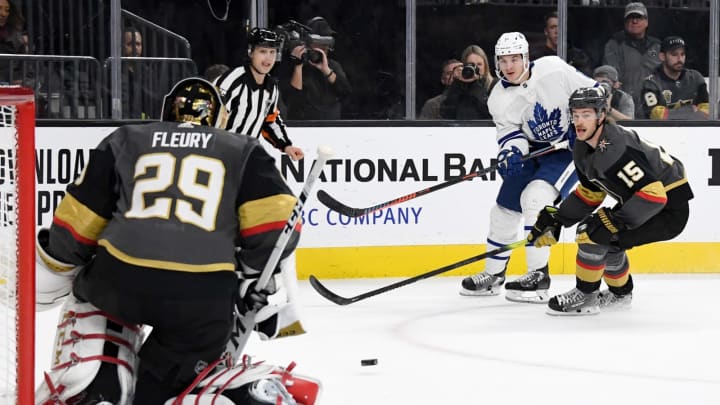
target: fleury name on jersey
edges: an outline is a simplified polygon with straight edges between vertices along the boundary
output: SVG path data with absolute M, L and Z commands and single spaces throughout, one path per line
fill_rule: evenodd
M 213 136 L 213 133 L 199 132 L 178 132 L 154 131 L 152 138 L 152 147 L 185 148 L 207 148 Z

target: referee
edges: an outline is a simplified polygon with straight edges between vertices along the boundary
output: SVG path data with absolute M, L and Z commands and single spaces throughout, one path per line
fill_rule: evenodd
M 275 32 L 259 28 L 252 28 L 248 38 L 248 48 L 249 61 L 245 64 L 228 71 L 217 78 L 214 83 L 218 88 L 230 113 L 225 129 L 232 132 L 249 135 L 257 138 L 261 135 L 271 144 L 294 160 L 302 159 L 305 155 L 300 148 L 293 146 L 291 141 L 287 135 L 286 127 L 280 115 L 278 107 L 279 92 L 277 81 L 268 74 L 275 64 L 276 55 L 281 44 L 281 40 Z

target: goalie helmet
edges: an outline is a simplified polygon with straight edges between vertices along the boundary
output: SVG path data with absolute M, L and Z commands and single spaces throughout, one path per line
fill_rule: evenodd
M 570 110 L 577 108 L 593 108 L 597 113 L 603 111 L 607 113 L 608 108 L 606 91 L 601 87 L 584 87 L 576 90 L 572 93 L 569 99 L 569 106 Z
M 255 27 L 251 30 L 248 36 L 248 48 L 251 52 L 256 46 L 271 48 L 280 49 L 282 44 L 282 40 L 276 32 L 269 30 Z
M 221 109 L 224 108 L 218 90 L 209 82 L 201 78 L 188 78 L 182 80 L 176 84 L 170 92 L 165 96 L 161 116 L 161 121 L 180 122 L 188 122 L 198 125 L 203 125 L 216 127 L 220 120 Z

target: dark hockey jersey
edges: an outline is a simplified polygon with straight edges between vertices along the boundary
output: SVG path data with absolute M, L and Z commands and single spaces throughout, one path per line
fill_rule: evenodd
M 119 260 L 137 266 L 186 272 L 232 271 L 236 269 L 235 246 L 240 245 L 242 263 L 256 269 L 262 269 L 296 202 L 273 160 L 255 139 L 236 136 L 229 132 L 209 127 L 167 122 L 123 126 L 107 136 L 90 155 L 90 160 L 82 175 L 67 188 L 67 193 L 56 210 L 51 228 L 49 251 L 58 259 L 80 265 L 89 262 L 98 244 Z M 299 233 L 299 225 L 285 251 L 290 252 L 296 246 Z
M 664 120 L 669 119 L 706 119 L 709 112 L 709 97 L 706 82 L 700 73 L 691 69 L 685 69 L 676 81 L 665 75 L 661 64 L 643 82 L 641 96 L 645 118 Z
M 611 123 L 606 123 L 595 150 L 585 142 L 576 141 L 573 148 L 573 156 L 580 184 L 560 205 L 559 214 L 566 225 L 576 223 L 599 206 L 608 194 L 619 203 L 614 209 L 614 217 L 619 219 L 630 229 L 640 226 L 667 206 L 680 202 L 686 202 L 694 197 L 689 185 L 682 162 L 667 153 L 662 147 L 646 141 L 638 136 L 636 132 Z

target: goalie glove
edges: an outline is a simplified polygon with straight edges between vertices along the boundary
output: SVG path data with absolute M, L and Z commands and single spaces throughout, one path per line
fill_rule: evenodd
M 516 146 L 512 146 L 511 149 L 504 149 L 499 152 L 497 156 L 497 171 L 503 176 L 515 176 L 521 173 L 524 166 L 522 159 L 522 151 Z
M 611 241 L 616 240 L 619 232 L 625 229 L 624 224 L 618 219 L 614 217 L 611 210 L 602 207 L 593 214 L 589 216 L 578 225 L 576 240 L 577 243 L 589 243 L 601 245 L 609 245 Z
M 558 209 L 553 206 L 545 206 L 539 213 L 536 222 L 527 237 L 528 242 L 532 242 L 535 247 L 540 247 L 551 246 L 557 243 L 562 225 L 558 216 Z
M 259 273 L 253 278 L 241 279 L 237 304 L 239 315 L 245 318 L 250 311 L 255 312 L 254 319 L 255 324 L 253 328 L 258 334 L 262 340 L 267 340 L 304 334 L 305 330 L 300 320 L 295 303 L 290 300 L 280 274 L 274 274 L 270 279 L 267 286 L 260 291 L 256 291 L 255 287 Z M 247 273 L 246 268 L 242 273 Z
M 239 293 L 239 299 L 236 303 L 240 314 L 244 315 L 252 310 L 256 312 L 268 305 L 268 297 L 276 292 L 274 277 L 271 277 L 266 287 L 259 291 L 255 289 L 258 279 L 245 279 L 240 282 Z
M 49 243 L 49 230 L 44 228 L 38 232 L 36 254 L 36 306 L 38 310 L 42 311 L 54 308 L 62 303 L 65 297 L 69 295 L 72 289 L 72 284 L 75 277 L 82 267 L 60 261 L 54 258 L 47 250 Z

